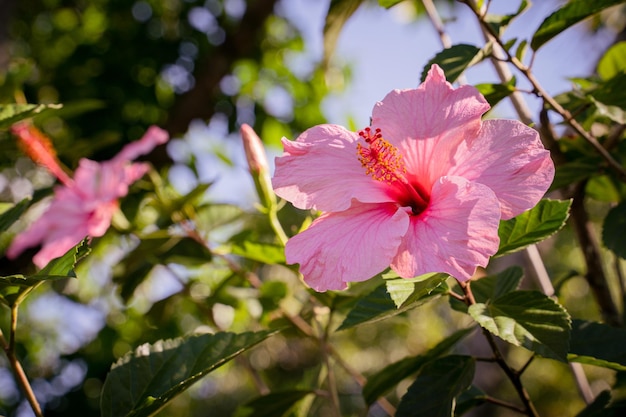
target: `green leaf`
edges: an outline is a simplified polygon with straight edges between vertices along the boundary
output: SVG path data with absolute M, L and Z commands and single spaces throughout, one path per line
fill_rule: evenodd
M 449 275 L 444 273 L 431 273 L 410 279 L 400 278 L 393 273 L 384 275 L 387 291 L 392 299 L 397 308 L 399 308 L 417 301 L 431 293 L 431 291 L 449 278 Z
M 382 7 L 386 8 L 390 8 L 395 5 L 405 0 L 378 0 L 379 5 Z
M 589 92 L 590 100 L 592 96 L 597 108 L 597 101 L 608 107 L 617 107 L 623 110 L 626 110 L 626 72 L 623 72 L 616 75 L 607 81 L 599 85 L 598 88 Z
M 373 404 L 376 400 L 394 387 L 404 379 L 420 370 L 424 365 L 446 353 L 456 345 L 462 339 L 474 330 L 473 328 L 458 330 L 440 342 L 434 347 L 425 353 L 421 355 L 405 358 L 397 362 L 390 364 L 380 371 L 369 377 L 363 388 L 363 397 L 368 405 Z
M 596 157 L 586 157 L 582 158 L 578 158 L 575 160 L 561 164 L 556 168 L 555 177 L 549 191 L 552 191 L 560 189 L 574 183 L 585 180 L 598 172 L 601 161 Z
M 572 0 L 546 18 L 541 24 L 533 36 L 531 43 L 532 50 L 536 50 L 557 35 L 568 28 L 584 19 L 609 7 L 623 3 L 623 0 L 596 0 L 592 1 L 586 0 Z
M 364 0 L 332 0 L 325 20 L 324 33 L 324 62 L 327 63 L 332 55 L 343 27 L 346 22 L 358 8 Z
M 231 250 L 232 254 L 268 264 L 280 264 L 285 263 L 284 247 L 280 245 L 266 243 L 247 241 L 243 241 L 232 245 Z
M 0 129 L 5 129 L 9 127 L 13 124 L 37 114 L 50 110 L 56 110 L 61 108 L 62 104 L 2 104 L 0 107 Z
M 283 416 L 292 408 L 294 404 L 313 392 L 309 390 L 291 390 L 289 391 L 273 392 L 269 394 L 255 398 L 238 408 L 232 417 L 279 417 Z
M 611 46 L 602 57 L 598 63 L 597 70 L 598 73 L 603 80 L 608 80 L 621 73 L 626 72 L 626 41 L 621 41 Z
M 547 358 L 556 359 L 565 362 L 567 358 L 571 325 L 569 314 L 554 300 L 542 293 L 535 291 L 516 291 L 505 294 L 488 304 L 480 303 L 469 306 L 468 312 L 481 326 L 496 336 L 516 346 L 521 346 Z
M 605 410 L 611 399 L 611 394 L 609 390 L 604 390 L 595 398 L 593 402 L 587 405 L 581 412 L 576 415 L 576 417 L 601 417 L 605 414 L 601 414 L 602 411 Z
M 426 65 L 421 76 L 421 80 L 423 83 L 432 64 L 438 64 L 444 71 L 447 81 L 452 83 L 469 67 L 476 64 L 484 59 L 489 54 L 485 51 L 472 45 L 463 44 L 459 44 L 443 50 L 434 56 Z
M 12 224 L 18 220 L 20 216 L 24 213 L 30 204 L 30 199 L 23 199 L 23 200 L 4 211 L 0 215 L 0 233 L 6 231 Z
M 510 95 L 515 91 L 515 85 L 516 81 L 514 77 L 506 84 L 495 84 L 487 83 L 474 85 L 484 97 L 492 108 L 499 102 Z
M 621 258 L 626 259 L 626 239 L 623 232 L 626 230 L 626 201 L 625 201 L 612 208 L 607 215 L 604 220 L 602 235 L 602 239 L 605 246 Z
M 503 271 L 496 274 L 487 276 L 471 282 L 471 288 L 476 302 L 485 303 L 498 298 L 508 293 L 516 290 L 519 286 L 523 277 L 523 269 L 517 266 L 512 266 Z M 450 297 L 450 304 L 455 310 L 460 311 L 467 312 L 468 306 L 456 298 Z
M 527 47 L 527 42 L 528 41 L 524 40 L 518 45 L 518 47 L 515 54 L 516 58 L 521 62 L 523 61 L 526 51 Z
M 78 261 L 87 255 L 90 251 L 86 238 L 76 246 L 67 251 L 63 256 L 52 260 L 40 271 L 33 275 L 28 276 L 20 275 L 15 275 L 0 277 L 0 301 L 10 306 L 17 305 L 23 301 L 27 295 L 43 282 L 75 277 L 74 268 Z
M 121 358 L 111 369 L 103 386 L 100 405 L 102 417 L 115 417 L 128 416 L 139 417 L 153 415 L 168 402 L 207 374 L 264 340 L 275 332 L 263 331 L 237 334 L 225 332 L 210 334 L 195 335 L 143 345 Z
M 528 6 L 528 0 L 522 0 L 519 7 L 517 11 L 512 14 L 508 15 L 486 15 L 485 21 L 492 27 L 493 31 L 501 36 L 504 32 L 506 28 L 511 22 L 515 18 L 521 14 Z
M 397 408 L 396 417 L 449 417 L 453 415 L 455 404 L 455 398 L 470 387 L 475 371 L 475 360 L 468 356 L 452 355 L 435 360 L 424 366 L 421 372 L 402 398 Z
M 520 250 L 527 246 L 541 241 L 555 233 L 563 227 L 569 215 L 569 209 L 571 205 L 571 200 L 564 201 L 544 199 L 539 202 L 534 208 L 525 212 L 510 220 L 501 221 L 498 232 L 500 239 L 500 246 L 498 251 L 495 256 L 499 256 Z
M 399 309 L 394 299 L 389 293 L 386 284 L 378 287 L 373 291 L 359 300 L 349 312 L 344 320 L 337 330 L 342 330 L 363 324 L 376 322 L 397 315 L 434 299 L 440 295 L 445 294 L 448 289 L 441 277 L 438 275 L 425 281 L 417 282 L 408 282 L 407 286 L 413 286 L 413 292 L 409 293 L 401 282 L 392 283 L 392 290 L 397 297 L 396 301 L 405 298 Z
M 465 391 L 460 395 L 456 398 L 455 416 L 462 416 L 471 409 L 484 404 L 489 397 L 487 394 L 475 386 L 473 384 L 469 389 Z
M 626 370 L 626 351 L 623 346 L 626 346 L 626 329 L 613 327 L 605 324 L 580 320 L 573 320 L 569 354 L 568 359 L 573 362 L 577 362 L 599 366 L 622 371 Z

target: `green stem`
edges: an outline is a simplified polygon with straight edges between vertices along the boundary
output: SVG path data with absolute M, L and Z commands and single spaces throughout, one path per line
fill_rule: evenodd
M 483 333 L 494 355 L 495 361 L 504 372 L 513 385 L 524 407 L 523 412 L 530 417 L 539 417 L 537 411 L 521 381 L 520 375 L 511 368 L 506 362 L 496 343 L 494 336 L 487 330 L 482 328 Z M 470 306 L 477 303 L 471 290 L 470 280 L 466 282 L 460 282 L 460 285 L 464 292 L 467 305 Z

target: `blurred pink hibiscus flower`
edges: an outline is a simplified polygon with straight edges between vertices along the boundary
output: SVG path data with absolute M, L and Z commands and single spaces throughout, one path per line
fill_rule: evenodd
M 149 153 L 152 149 L 168 140 L 168 133 L 155 126 L 150 127 L 144 136 L 138 141 L 128 144 L 111 161 L 97 162 L 84 158 L 80 160 L 73 179 L 66 175 L 58 164 L 55 156 L 45 147 L 40 146 L 44 137 L 34 127 L 19 123 L 11 129 L 20 139 L 35 161 L 40 163 L 54 173 L 63 184 L 55 188 L 52 200 L 44 214 L 13 240 L 7 252 L 8 258 L 14 258 L 29 247 L 43 245 L 32 261 L 41 269 L 51 260 L 62 255 L 86 237 L 100 237 L 107 231 L 114 213 L 118 208 L 118 199 L 127 195 L 129 186 L 143 176 L 150 169 L 147 163 L 132 163 L 131 161 L 142 155 Z
M 432 272 L 445 272 L 461 281 L 469 281 L 478 266 L 485 266 L 499 246 L 498 229 L 500 219 L 509 219 L 536 205 L 548 188 L 554 176 L 554 166 L 536 131 L 515 120 L 480 120 L 490 107 L 482 95 L 470 85 L 454 89 L 446 80 L 442 69 L 433 64 L 424 83 L 416 89 L 392 91 L 374 107 L 370 127 L 356 133 L 336 125 L 325 124 L 310 128 L 293 141 L 283 138 L 284 154 L 277 158 L 273 186 L 277 195 L 289 201 L 298 208 L 320 210 L 321 214 L 308 229 L 289 239 L 285 250 L 287 263 L 298 264 L 306 282 L 317 291 L 345 289 L 348 282 L 367 280 L 389 266 L 401 277 L 409 278 Z

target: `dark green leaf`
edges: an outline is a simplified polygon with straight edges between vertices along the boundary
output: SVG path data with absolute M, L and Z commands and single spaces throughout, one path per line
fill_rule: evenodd
M 571 204 L 570 200 L 563 201 L 543 199 L 535 207 L 530 210 L 523 213 L 512 219 L 501 222 L 498 232 L 500 239 L 500 246 L 498 251 L 495 256 L 499 256 L 520 250 L 527 246 L 541 241 L 552 235 L 562 228 L 569 215 L 569 209 Z
M 363 396 L 367 404 L 373 404 L 376 400 L 394 387 L 405 378 L 419 371 L 424 365 L 446 353 L 456 345 L 456 344 L 475 329 L 470 328 L 457 331 L 440 342 L 434 347 L 425 353 L 417 356 L 405 358 L 397 362 L 391 364 L 375 374 L 369 377 L 363 389 Z
M 423 83 L 432 64 L 438 64 L 443 70 L 449 83 L 452 83 L 469 67 L 481 61 L 487 56 L 486 52 L 472 45 L 463 44 L 459 44 L 443 50 L 434 56 L 427 64 L 422 73 L 421 80 Z
M 506 84 L 480 84 L 474 85 L 484 97 L 492 108 L 499 102 L 503 99 L 507 97 L 515 91 L 515 85 L 516 81 L 514 77 Z
M 18 220 L 21 215 L 25 212 L 28 207 L 30 203 L 30 199 L 23 199 L 18 203 L 9 208 L 0 214 L 0 233 L 8 229 L 14 222 Z
M 542 356 L 562 361 L 566 361 L 569 344 L 569 339 L 571 326 L 569 314 L 554 300 L 542 293 L 535 291 L 515 291 L 506 294 L 488 304 L 478 303 L 469 307 L 468 312 L 481 326 L 496 336 L 514 345 L 524 347 Z
M 611 209 L 604 220 L 602 238 L 604 245 L 618 256 L 622 258 L 626 258 L 626 236 L 624 232 L 626 229 L 626 202 L 622 202 Z
M 328 62 L 333 53 L 340 34 L 343 27 L 346 22 L 358 8 L 364 0 L 332 0 L 326 17 L 324 29 L 324 62 Z
M 598 62 L 597 71 L 601 78 L 605 80 L 608 80 L 621 73 L 626 72 L 626 41 L 621 41 L 611 46 Z
M 313 391 L 305 390 L 292 390 L 288 391 L 275 392 L 253 399 L 237 409 L 233 417 L 281 417 L 294 406 L 293 405 L 308 395 Z
M 54 110 L 59 109 L 63 106 L 59 104 L 2 104 L 0 107 L 0 129 L 5 129 L 9 127 L 13 124 L 30 117 L 48 110 Z
M 599 85 L 597 89 L 590 91 L 589 94 L 596 102 L 597 107 L 597 101 L 608 107 L 617 107 L 623 110 L 626 110 L 626 72 L 623 72 L 616 75 L 609 80 Z
M 413 285 L 413 291 L 408 296 L 401 282 L 393 283 L 392 287 L 397 294 L 402 293 L 405 301 L 399 309 L 387 289 L 387 285 L 380 286 L 366 296 L 362 297 L 350 311 L 338 330 L 350 328 L 360 324 L 376 322 L 399 314 L 431 300 L 447 292 L 447 287 L 439 274 L 434 277 L 425 281 L 408 283 L 407 285 Z M 395 288 L 395 283 L 402 287 L 402 291 Z
M 523 277 L 523 271 L 520 267 L 512 266 L 497 274 L 487 276 L 471 282 L 471 289 L 477 303 L 487 303 L 517 289 Z M 450 296 L 450 303 L 455 310 L 460 311 L 467 312 L 468 305 Z
M 512 14 L 508 15 L 488 15 L 485 20 L 492 28 L 494 32 L 499 34 L 501 36 L 504 32 L 506 28 L 511 22 L 515 18 L 521 14 L 528 6 L 528 0 L 522 0 L 519 7 L 517 11 Z
M 615 328 L 605 324 L 573 319 L 570 346 L 568 359 L 574 362 L 578 362 L 600 366 L 623 371 L 626 370 L 626 351 L 623 346 L 626 346 L 626 329 L 619 328 Z
M 555 177 L 549 191 L 554 191 L 580 181 L 584 180 L 597 173 L 601 162 L 599 158 L 591 157 L 584 157 L 559 165 L 556 169 Z
M 150 416 L 159 410 L 169 401 L 206 375 L 235 357 L 269 337 L 273 332 L 263 331 L 237 334 L 224 332 L 213 334 L 194 335 L 182 338 L 167 340 L 141 346 L 134 352 L 129 353 L 112 366 L 103 386 L 101 400 L 101 416 L 106 417 L 132 416 L 137 417 Z
M 557 35 L 568 28 L 584 19 L 609 7 L 623 3 L 623 0 L 596 0 L 592 1 L 586 0 L 573 0 L 568 2 L 563 6 L 545 19 L 534 34 L 531 43 L 532 50 L 536 50 Z
M 587 405 L 581 412 L 576 415 L 576 417 L 601 417 L 606 415 L 602 413 L 611 400 L 611 394 L 609 390 L 604 390 L 596 397 L 592 403 Z
M 475 362 L 472 357 L 455 355 L 437 359 L 424 366 L 417 378 L 402 398 L 397 409 L 396 417 L 449 417 L 453 415 L 455 404 L 455 398 L 471 386 L 475 370 Z
M 476 387 L 477 386 L 472 385 L 471 387 L 460 395 L 458 397 L 456 401 L 455 416 L 462 416 L 471 409 L 476 407 L 485 403 L 488 396 L 483 391 Z

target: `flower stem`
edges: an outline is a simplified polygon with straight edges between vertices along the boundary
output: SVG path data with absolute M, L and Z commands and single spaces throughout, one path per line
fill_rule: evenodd
M 494 355 L 495 362 L 499 365 L 513 385 L 524 407 L 523 412 L 530 417 L 539 417 L 537 411 L 521 381 L 521 375 L 510 367 L 506 362 L 496 343 L 494 336 L 489 331 L 482 327 L 482 331 Z M 467 305 L 470 306 L 477 303 L 471 290 L 471 281 L 459 283 L 464 292 Z
M 17 320 L 17 305 L 11 306 L 10 340 L 9 339 L 8 343 L 0 329 L 0 343 L 6 355 L 10 365 L 13 370 L 16 380 L 22 390 L 36 417 L 43 417 L 43 413 L 21 364 L 15 354 L 15 335 Z

